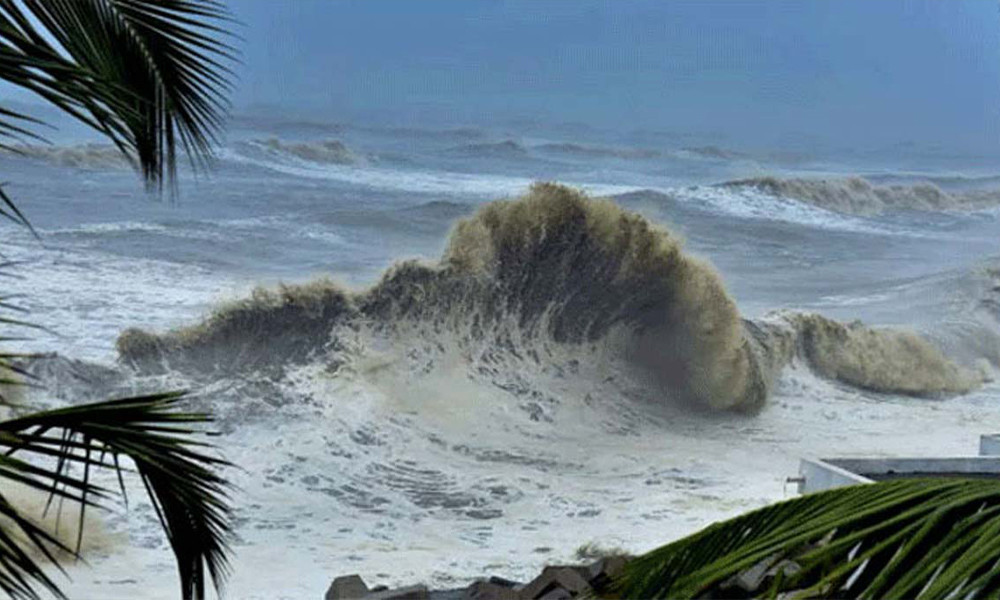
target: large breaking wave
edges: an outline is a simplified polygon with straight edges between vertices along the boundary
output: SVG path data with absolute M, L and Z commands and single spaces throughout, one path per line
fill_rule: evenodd
M 443 355 L 458 357 L 466 378 L 485 380 L 504 389 L 524 365 L 613 365 L 647 388 L 646 398 L 710 409 L 756 411 L 764 405 L 777 375 L 788 363 L 801 362 L 820 376 L 870 391 L 918 396 L 944 396 L 968 392 L 984 382 L 985 370 L 960 367 L 929 341 L 911 332 L 839 323 L 814 314 L 777 313 L 756 321 L 744 320 L 717 273 L 708 263 L 685 253 L 677 236 L 607 200 L 589 198 L 581 192 L 555 184 L 537 184 L 521 199 L 492 202 L 454 227 L 444 254 L 437 263 L 403 262 L 392 268 L 370 289 L 353 293 L 328 281 L 256 291 L 251 297 L 222 307 L 200 324 L 161 334 L 129 329 L 117 341 L 122 361 L 144 372 L 182 371 L 197 376 L 259 370 L 279 372 L 288 365 L 312 361 L 325 363 L 332 374 L 350 359 L 358 338 L 378 339 L 404 356 L 413 370 L 434 371 Z

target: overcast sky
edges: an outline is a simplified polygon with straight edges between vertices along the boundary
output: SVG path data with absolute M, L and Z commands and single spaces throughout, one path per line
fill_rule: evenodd
M 868 146 L 910 141 L 973 150 L 1000 149 L 1000 8 L 995 0 L 818 0 L 750 1 L 528 0 L 521 2 L 466 0 L 227 0 L 239 20 L 243 61 L 234 101 L 237 111 L 257 106 L 338 121 L 364 119 L 411 123 L 432 120 L 471 124 L 515 118 L 584 123 L 610 128 L 720 132 L 734 139 L 765 144 L 815 138 Z M 10 88 L 0 88 L 0 98 L 10 98 Z
M 235 99 L 238 106 L 265 104 L 310 111 L 328 117 L 365 115 L 406 120 L 432 115 L 477 121 L 505 116 L 578 121 L 612 127 L 719 130 L 737 137 L 813 135 L 881 143 L 912 140 L 981 147 L 1000 145 L 1000 9 L 995 1 L 792 0 L 783 2 L 534 0 L 525 2 L 408 0 L 339 2 L 315 0 L 230 0 L 243 23 L 245 69 Z

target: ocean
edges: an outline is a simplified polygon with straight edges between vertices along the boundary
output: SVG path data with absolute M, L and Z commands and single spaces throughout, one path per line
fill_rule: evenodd
M 979 434 L 1000 431 L 1000 320 L 1000 175 L 987 160 L 910 147 L 870 153 L 802 148 L 728 148 L 723 141 L 671 132 L 613 131 L 538 123 L 406 127 L 328 123 L 258 115 L 234 119 L 211 173 L 183 172 L 177 198 L 146 196 L 136 175 L 105 146 L 68 143 L 1 157 L 8 187 L 41 236 L 4 223 L 5 289 L 48 331 L 7 347 L 59 353 L 33 367 L 49 389 L 27 397 L 45 406 L 162 389 L 192 389 L 192 407 L 215 413 L 218 452 L 231 462 L 236 535 L 228 598 L 319 598 L 337 575 L 360 573 L 370 585 L 419 583 L 448 588 L 488 574 L 526 580 L 544 564 L 570 561 L 585 543 L 643 552 L 719 520 L 792 495 L 800 456 L 975 454 Z M 174 598 L 176 571 L 152 509 L 135 488 L 128 507 L 95 517 L 84 563 L 70 567 L 64 590 L 73 598 Z

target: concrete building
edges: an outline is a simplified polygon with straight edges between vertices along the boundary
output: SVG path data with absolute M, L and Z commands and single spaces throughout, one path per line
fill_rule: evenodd
M 981 435 L 979 456 L 958 457 L 904 458 L 805 458 L 800 460 L 799 476 L 789 480 L 798 483 L 798 493 L 808 493 L 841 486 L 909 477 L 973 477 L 1000 478 L 1000 434 Z

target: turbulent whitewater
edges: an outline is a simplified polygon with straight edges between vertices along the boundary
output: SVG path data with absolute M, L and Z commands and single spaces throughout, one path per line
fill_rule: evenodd
M 34 320 L 60 333 L 6 346 L 61 355 L 30 365 L 47 391 L 27 390 L 24 401 L 50 406 L 165 389 L 193 389 L 192 408 L 213 413 L 220 455 L 240 465 L 229 474 L 238 488 L 234 572 L 228 596 L 251 599 L 321 597 L 333 576 L 356 571 L 371 583 L 456 587 L 477 576 L 531 577 L 545 564 L 573 561 L 576 548 L 593 543 L 641 552 L 719 519 L 786 497 L 800 456 L 974 454 L 977 434 L 1000 431 L 996 369 L 1000 362 L 1000 213 L 953 208 L 965 193 L 988 197 L 998 180 L 995 173 L 951 164 L 921 171 L 911 165 L 768 160 L 782 148 L 749 150 L 735 140 L 678 138 L 646 132 L 591 134 L 573 129 L 397 127 L 281 120 L 241 119 L 210 178 L 184 178 L 177 203 L 144 198 L 132 171 L 103 161 L 104 150 L 59 145 L 42 153 L 1 156 L 11 186 L 42 238 L 4 224 L 5 256 L 24 277 L 4 279 L 4 295 L 21 298 Z M 72 566 L 71 598 L 176 598 L 173 559 L 142 490 L 134 488 L 128 509 L 96 519 L 86 565 Z M 771 172 L 779 181 L 808 180 L 807 190 L 735 184 Z M 843 173 L 865 173 L 867 185 L 847 186 Z M 927 182 L 937 187 L 922 196 L 910 190 Z

